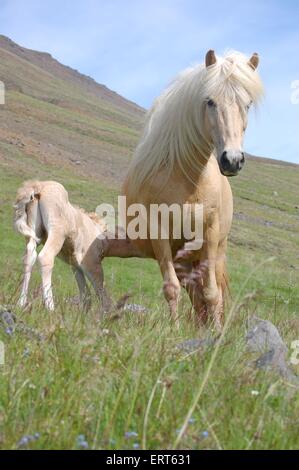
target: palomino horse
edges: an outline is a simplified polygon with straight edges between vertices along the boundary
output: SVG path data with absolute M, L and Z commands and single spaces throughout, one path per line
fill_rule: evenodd
M 190 252 L 183 251 L 186 240 L 183 236 L 178 240 L 171 236 L 154 239 L 149 234 L 147 239 L 137 239 L 131 241 L 145 256 L 152 257 L 158 261 L 164 281 L 163 290 L 174 320 L 178 323 L 177 309 L 180 292 L 180 281 L 187 290 L 194 308 L 201 322 L 211 318 L 218 329 L 222 326 L 224 290 L 226 277 L 225 259 L 227 240 L 231 225 L 233 210 L 233 202 L 231 190 L 227 177 L 236 175 L 244 165 L 244 155 L 242 144 L 247 122 L 247 114 L 251 104 L 255 104 L 262 95 L 263 89 L 261 81 L 256 70 L 259 60 L 255 52 L 250 59 L 237 52 L 228 53 L 224 58 L 216 57 L 214 51 L 210 50 L 206 55 L 205 64 L 193 67 L 183 72 L 163 94 L 155 102 L 149 113 L 145 129 L 130 166 L 123 190 L 127 198 L 127 204 L 144 204 L 149 215 L 151 205 L 165 203 L 169 206 L 175 203 L 180 205 L 197 203 L 203 205 L 203 243 L 201 248 Z M 180 270 L 176 269 L 175 256 L 180 259 Z M 173 226 L 173 220 L 168 221 Z

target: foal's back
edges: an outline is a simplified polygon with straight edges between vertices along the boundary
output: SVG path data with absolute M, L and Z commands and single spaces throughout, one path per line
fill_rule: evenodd
M 38 192 L 35 196 L 38 202 L 39 210 L 44 231 L 44 236 L 48 234 L 53 229 L 57 230 L 65 236 L 74 229 L 75 219 L 74 209 L 69 201 L 68 194 L 64 187 L 60 183 L 53 181 L 43 181 L 37 183 Z
M 63 259 L 71 264 L 80 264 L 87 251 L 90 250 L 98 236 L 105 231 L 104 223 L 94 215 L 93 217 L 82 209 L 73 205 L 69 202 L 68 193 L 61 184 L 54 181 L 39 182 L 40 192 L 38 198 L 38 208 L 40 213 L 42 233 L 42 239 L 44 243 L 52 231 L 64 238 L 65 241 L 59 254 Z M 98 250 L 98 246 L 94 247 Z

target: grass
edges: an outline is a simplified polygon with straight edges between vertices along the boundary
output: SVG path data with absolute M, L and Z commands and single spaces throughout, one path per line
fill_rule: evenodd
M 0 270 L 0 305 L 11 305 L 18 316 L 20 325 L 24 324 L 34 331 L 19 328 L 10 336 L 1 328 L 0 339 L 5 344 L 6 360 L 0 371 L 0 448 L 17 448 L 23 436 L 39 434 L 24 447 L 36 449 L 77 449 L 87 445 L 92 449 L 138 448 L 160 449 L 171 448 L 202 449 L 290 449 L 298 447 L 299 398 L 292 385 L 276 376 L 251 368 L 252 359 L 246 351 L 244 340 L 247 319 L 254 314 L 274 322 L 288 346 L 299 337 L 298 304 L 298 240 L 293 235 L 298 221 L 294 214 L 290 181 L 291 173 L 287 167 L 280 169 L 279 178 L 286 185 L 282 187 L 283 198 L 278 208 L 272 201 L 272 182 L 262 187 L 260 193 L 258 183 L 251 194 L 248 182 L 254 163 L 248 164 L 248 173 L 235 182 L 235 210 L 246 214 L 250 219 L 235 219 L 229 251 L 229 267 L 233 300 L 237 298 L 248 274 L 255 270 L 240 295 L 242 306 L 235 309 L 223 342 L 218 351 L 212 350 L 205 353 L 186 354 L 177 349 L 175 345 L 186 339 L 209 334 L 203 329 L 196 332 L 187 318 L 188 302 L 184 295 L 180 305 L 181 326 L 178 332 L 171 324 L 161 290 L 160 274 L 154 262 L 142 260 L 104 260 L 106 284 L 115 299 L 128 292 L 132 294 L 132 302 L 145 305 L 147 313 L 125 313 L 118 318 L 109 317 L 101 319 L 96 301 L 87 316 L 67 300 L 78 293 L 69 267 L 58 261 L 55 268 L 54 287 L 57 309 L 52 315 L 45 311 L 38 296 L 39 274 L 35 272 L 32 282 L 32 306 L 25 313 L 15 308 L 22 268 L 21 259 L 24 243 L 21 237 L 13 233 L 11 225 L 11 206 L 16 188 L 30 170 L 22 161 L 21 154 L 18 167 L 7 157 L 1 166 L 0 252 L 3 260 Z M 92 208 L 98 203 L 99 192 L 96 185 L 63 169 L 44 167 L 32 157 L 38 177 L 50 176 L 64 182 L 74 202 Z M 101 200 L 115 201 L 116 192 L 101 185 Z M 273 225 L 264 225 L 263 220 L 273 221 Z M 275 259 L 256 267 L 274 255 Z M 272 169 L 274 179 L 279 173 Z M 34 332 L 43 336 L 40 341 Z

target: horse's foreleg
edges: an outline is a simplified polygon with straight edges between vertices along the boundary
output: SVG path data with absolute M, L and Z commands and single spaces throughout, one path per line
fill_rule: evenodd
M 207 308 L 203 296 L 203 288 L 202 284 L 203 274 L 199 262 L 195 262 L 183 260 L 182 261 L 176 262 L 175 266 L 177 275 L 181 283 L 181 286 L 185 288 L 187 292 L 191 302 L 193 309 L 196 314 L 195 323 L 204 324 L 208 321 Z M 190 320 L 191 318 L 191 311 L 190 313 Z
M 152 245 L 156 260 L 158 261 L 163 278 L 163 289 L 164 295 L 168 303 L 170 310 L 171 315 L 177 327 L 179 326 L 178 308 L 178 304 L 180 292 L 180 283 L 176 274 L 173 262 L 172 254 L 170 245 L 168 240 L 152 240 Z
M 227 287 L 226 262 L 226 257 L 227 239 L 225 239 L 219 244 L 217 253 L 216 266 L 216 280 L 218 288 L 219 293 L 219 297 L 218 302 L 214 310 L 214 319 L 216 324 L 221 325 L 223 324 L 224 314 L 224 304 L 225 290 Z
M 222 325 L 221 324 L 220 315 L 216 314 L 219 308 L 219 303 L 223 303 L 220 298 L 221 294 L 217 283 L 216 274 L 216 269 L 218 253 L 219 237 L 219 220 L 216 214 L 209 222 L 204 233 L 204 241 L 200 256 L 200 267 L 202 278 L 202 295 L 207 311 L 207 315 L 213 319 L 216 328 L 220 330 Z

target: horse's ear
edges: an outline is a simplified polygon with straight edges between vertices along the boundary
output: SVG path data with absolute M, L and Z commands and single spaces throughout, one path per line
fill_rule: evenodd
M 257 53 L 256 52 L 254 53 L 253 54 L 249 60 L 248 64 L 255 70 L 258 66 L 259 62 L 259 57 Z
M 209 50 L 206 55 L 205 59 L 205 63 L 206 67 L 208 67 L 216 63 L 216 58 L 214 50 Z

